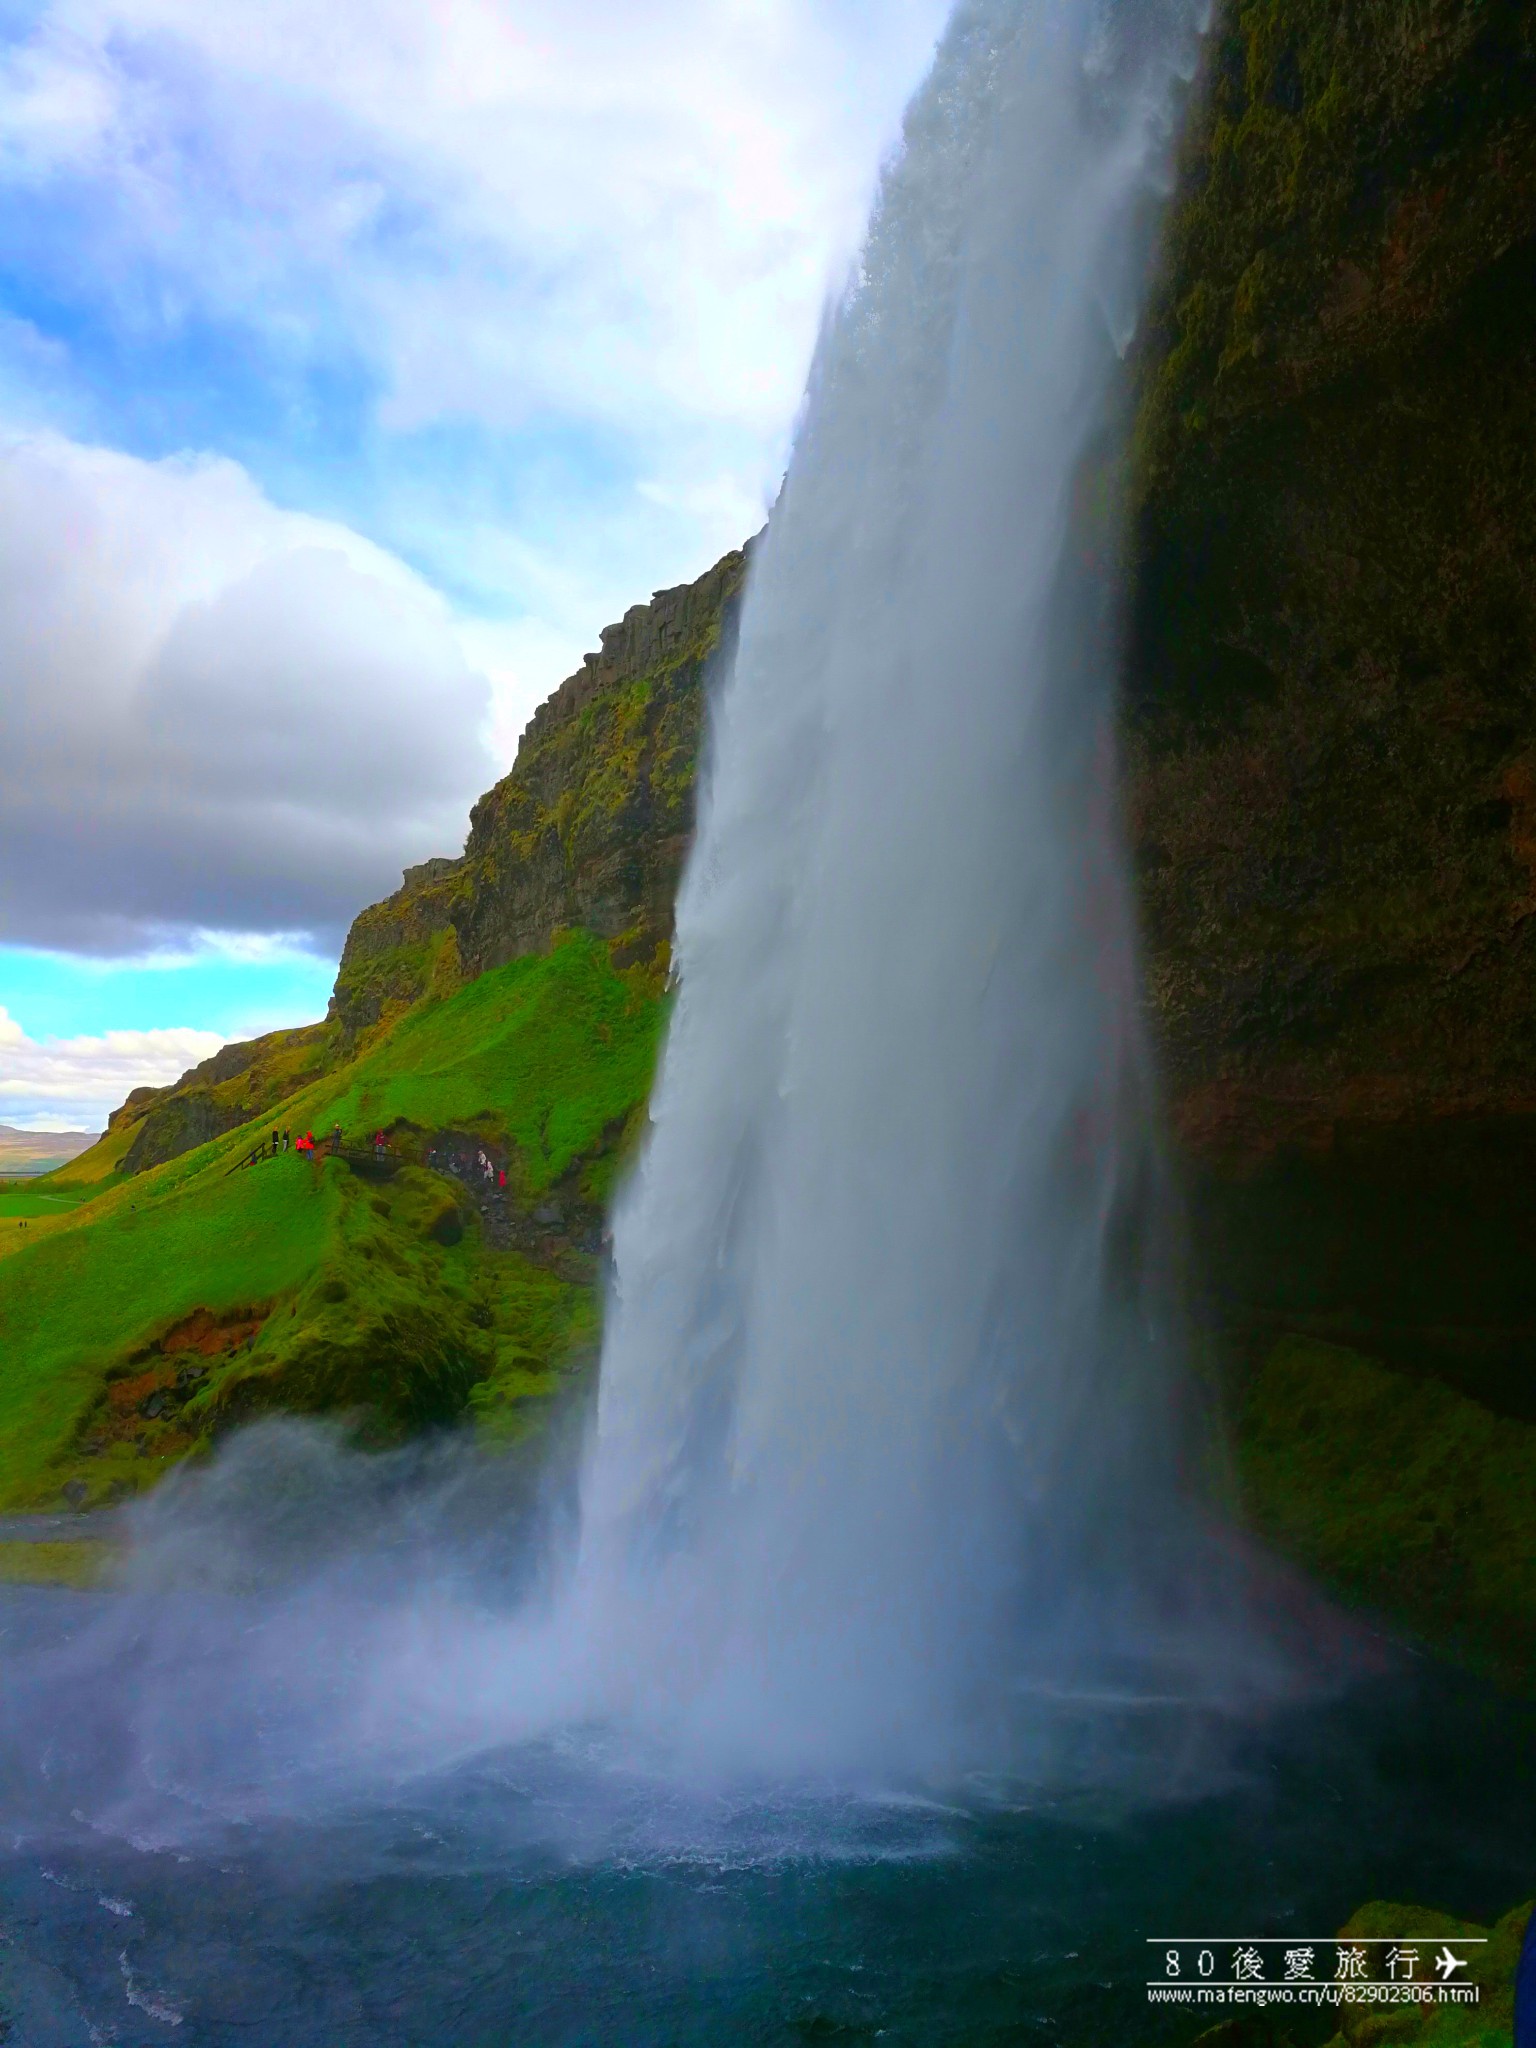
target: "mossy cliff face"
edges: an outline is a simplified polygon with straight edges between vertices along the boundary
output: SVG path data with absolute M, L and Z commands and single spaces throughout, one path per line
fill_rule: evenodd
M 664 967 L 671 936 L 674 897 L 692 826 L 707 670 L 732 633 L 747 557 L 743 551 L 730 554 L 694 585 L 660 593 L 601 634 L 602 648 L 534 714 L 511 772 L 474 807 L 453 919 L 465 970 L 475 974 L 547 945 L 554 929 L 580 925 L 619 945 L 618 960 Z
M 1249 1506 L 1263 1533 L 1343 1592 L 1409 1630 L 1433 1638 L 1488 1675 L 1526 1687 L 1536 1680 L 1536 1428 L 1490 1412 L 1432 1379 L 1404 1375 L 1336 1345 L 1292 1335 L 1278 1343 L 1246 1391 L 1241 1420 L 1240 1455 Z
M 434 859 L 405 871 L 399 891 L 361 912 L 348 931 L 326 1023 L 223 1049 L 168 1089 L 137 1091 L 111 1121 L 123 1147 L 120 1171 L 142 1172 L 276 1109 L 303 1084 L 352 1060 L 377 1032 L 424 998 L 446 996 L 491 969 L 548 948 L 563 929 L 585 929 L 610 942 L 617 965 L 641 969 L 659 991 L 669 958 L 674 897 L 691 832 L 707 685 L 713 665 L 733 640 L 747 561 L 746 549 L 729 554 L 694 584 L 658 593 L 601 634 L 601 648 L 534 714 L 510 773 L 476 804 L 464 856 Z
M 691 832 L 707 679 L 713 663 L 732 641 L 747 558 L 745 549 L 731 553 L 694 584 L 663 591 L 601 634 L 601 648 L 535 712 L 510 772 L 474 806 L 465 855 L 406 870 L 401 890 L 356 918 L 346 943 L 329 1014 L 350 1039 L 425 995 L 547 947 L 562 928 L 584 928 L 615 944 L 618 963 L 643 965 L 663 979 L 670 948 L 674 896 Z
M 361 912 L 348 932 L 328 1013 L 350 1038 L 378 1024 L 392 1010 L 418 1001 L 436 981 L 450 987 L 458 977 L 459 961 L 450 915 L 459 896 L 462 861 L 442 858 L 405 870 L 400 891 Z
M 1505 0 L 1257 0 L 1228 7 L 1213 38 L 1205 99 L 1191 127 L 1146 356 L 1137 443 L 1139 505 L 1126 746 L 1152 1002 L 1177 1128 L 1194 1171 L 1197 1249 L 1230 1317 L 1363 1338 L 1392 1361 L 1441 1372 L 1499 1405 L 1536 1413 L 1536 1117 L 1536 323 L 1536 6 Z

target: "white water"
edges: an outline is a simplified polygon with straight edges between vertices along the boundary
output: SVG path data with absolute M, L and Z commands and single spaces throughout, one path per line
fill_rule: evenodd
M 1194 0 L 963 0 L 882 190 L 860 276 L 827 326 L 784 494 L 754 564 L 734 671 L 716 706 L 703 816 L 678 915 L 679 996 L 642 1165 L 617 1222 L 615 1282 L 575 1558 L 509 1610 L 486 1566 L 488 1469 L 465 1463 L 416 1492 L 311 1432 L 268 1426 L 162 1492 L 142 1517 L 138 1598 L 13 1684 L 7 1712 L 17 1755 L 73 1731 L 59 1791 L 78 1821 L 162 1843 L 213 1817 L 314 1809 L 513 1744 L 540 1785 L 548 1746 L 611 1773 L 877 1782 L 1019 1776 L 1185 1784 L 1209 1716 L 1284 1689 L 1206 1503 L 1210 1441 L 1185 1368 L 1116 796 L 1117 493 L 1124 349 L 1143 290 L 1173 133 L 1198 50 Z
M 969 0 L 959 8 L 882 189 L 858 278 L 824 333 L 786 486 L 752 570 L 734 672 L 716 708 L 707 796 L 677 919 L 680 992 L 642 1169 L 620 1216 L 596 1441 L 584 1487 L 583 1622 L 622 1642 L 630 1701 L 683 1720 L 691 1739 L 789 1763 L 890 1755 L 959 1762 L 1015 1716 L 1020 1689 L 1210 1689 L 1237 1676 L 1245 1654 L 1214 1551 L 1198 1535 L 1200 1436 L 1182 1371 L 1116 800 L 1116 408 L 1178 116 L 1196 63 L 1199 23 L 1187 0 Z

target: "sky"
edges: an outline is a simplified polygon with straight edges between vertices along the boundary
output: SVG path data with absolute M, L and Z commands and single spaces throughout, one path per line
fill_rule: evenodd
M 948 0 L 233 0 L 0 0 L 0 1123 L 95 1130 L 131 1086 L 165 1083 L 224 1040 L 320 1017 L 351 916 L 395 887 L 404 864 L 461 848 L 470 802 L 508 767 L 530 713 L 633 602 L 696 576 L 760 525 L 780 481 L 819 320 L 853 259 L 874 183 L 948 11 Z

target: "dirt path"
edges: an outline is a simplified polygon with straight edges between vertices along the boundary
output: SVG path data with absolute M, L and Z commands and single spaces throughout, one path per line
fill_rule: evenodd
M 27 1514 L 0 1516 L 0 1543 L 51 1543 L 113 1540 L 122 1533 L 122 1517 L 110 1510 L 89 1513 Z

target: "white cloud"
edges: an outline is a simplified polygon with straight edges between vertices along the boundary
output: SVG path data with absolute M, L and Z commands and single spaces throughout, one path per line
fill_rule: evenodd
M 0 35 L 0 195 L 37 298 L 16 302 L 45 328 L 54 304 L 72 309 L 58 336 L 18 320 L 0 332 L 0 424 L 49 420 L 77 437 L 13 439 L 0 456 L 0 937 L 124 952 L 198 926 L 336 931 L 410 859 L 457 845 L 468 803 L 508 759 L 530 711 L 632 602 L 701 571 L 758 525 L 776 488 L 825 296 L 852 254 L 880 160 L 949 8 L 943 0 L 326 0 L 239 0 L 41 0 Z M 397 554 L 333 522 L 279 511 L 236 464 L 210 457 L 149 464 L 82 445 L 176 412 L 185 392 L 198 437 L 217 442 L 226 401 L 242 433 L 281 442 L 285 497 L 304 493 L 311 459 L 329 464 L 324 493 Z M 320 457 L 287 419 L 342 386 L 359 413 Z M 487 680 L 494 761 L 469 768 L 468 698 Z
M 31 1129 L 98 1129 L 134 1087 L 166 1085 L 217 1050 L 223 1042 L 217 1034 L 190 1029 L 109 1032 L 101 1036 L 33 1041 L 4 1008 L 0 1006 L 0 1120 Z
M 880 160 L 944 18 L 942 0 L 521 0 L 326 0 L 244 0 L 234 11 L 193 0 L 45 0 L 0 71 L 0 180 L 60 213 L 70 257 L 67 291 L 88 293 L 140 345 L 201 319 L 257 339 L 262 358 L 366 365 L 384 438 L 380 507 L 435 573 L 469 577 L 494 593 L 485 609 L 522 620 L 528 668 L 500 672 L 500 731 L 516 730 L 582 644 L 653 585 L 699 573 L 757 523 L 777 484 L 826 292 L 853 252 Z M 403 504 L 409 485 L 388 475 L 389 440 L 443 422 L 490 432 L 574 434 L 602 482 L 569 475 L 494 526 Z M 518 546 L 528 563 L 577 560 L 587 615 L 573 628 L 504 557 Z
M 342 526 L 276 509 L 235 463 L 213 459 L 148 463 L 46 434 L 0 441 L 0 901 L 0 939 L 123 953 L 203 930 L 336 933 L 363 904 L 395 885 L 401 864 L 461 842 L 467 807 L 491 774 L 482 738 L 488 685 L 469 664 L 444 601 L 401 563 Z
M 12 179 L 40 186 L 67 176 L 93 181 L 110 203 L 100 225 L 119 248 L 176 270 L 189 297 L 244 318 L 259 308 L 304 328 L 324 305 L 386 362 L 395 424 L 452 416 L 518 420 L 549 405 L 636 425 L 636 402 L 781 431 L 795 404 L 827 277 L 853 249 L 880 154 L 947 11 L 944 0 L 885 0 L 879 9 L 814 0 L 459 0 L 447 9 L 421 0 L 252 0 L 232 12 L 189 0 L 51 0 L 0 75 L 0 123 Z

